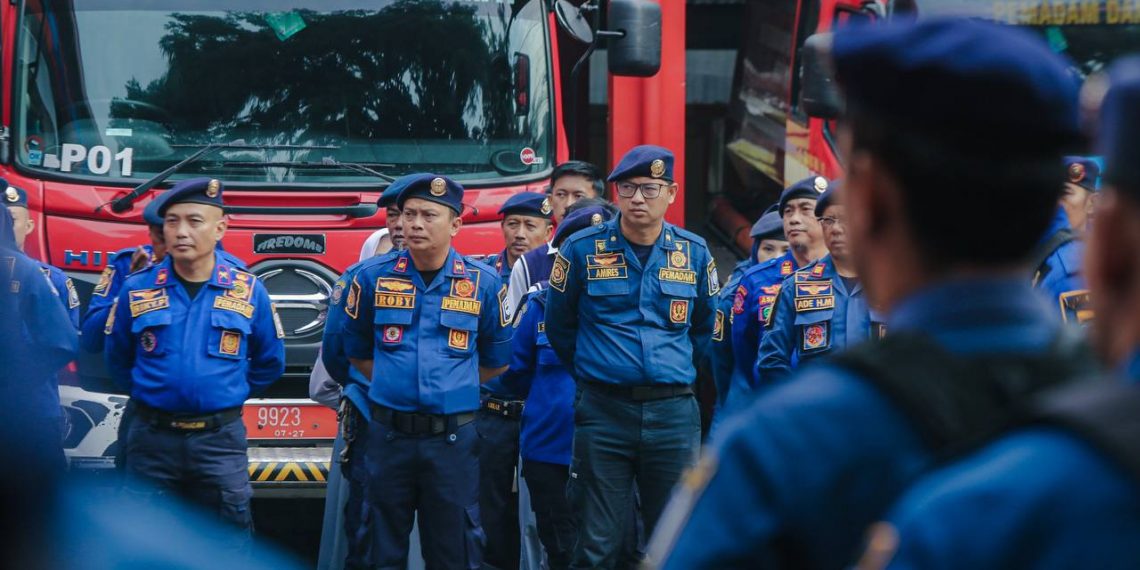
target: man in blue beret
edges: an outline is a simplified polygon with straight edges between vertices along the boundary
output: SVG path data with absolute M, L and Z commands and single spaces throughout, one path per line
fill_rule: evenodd
M 106 322 L 105 358 L 112 378 L 130 393 L 136 412 L 126 439 L 128 488 L 137 493 L 177 492 L 207 508 L 235 527 L 234 545 L 244 545 L 250 537 L 251 523 L 246 430 L 240 415 L 245 400 L 275 382 L 284 371 L 284 332 L 264 286 L 251 274 L 229 265 L 215 251 L 226 230 L 222 183 L 212 178 L 183 180 L 170 189 L 158 213 L 163 217 L 164 240 L 169 254 L 159 263 L 130 275 L 124 283 Z
M 1054 217 L 1032 260 L 1034 286 L 1045 294 L 1051 302 L 1058 305 L 1062 319 L 1067 323 L 1082 324 L 1088 323 L 1094 316 L 1081 268 L 1085 245 L 1082 239 L 1087 227 L 1093 200 L 1100 184 L 1100 166 L 1093 157 L 1069 156 L 1064 158 L 1064 190 Z
M 767 386 L 777 383 L 789 376 L 793 368 L 872 338 L 880 338 L 886 330 L 881 320 L 869 307 L 853 258 L 847 232 L 847 212 L 839 194 L 840 185 L 836 181 L 817 201 L 815 211 L 822 229 L 828 254 L 784 280 L 772 311 L 771 323 L 763 337 L 759 350 L 756 377 Z
M 1132 568 L 1140 558 L 1140 427 L 1140 210 L 1140 166 L 1135 159 L 1140 148 L 1140 57 L 1135 56 L 1116 62 L 1109 70 L 1110 86 L 1101 110 L 1100 149 L 1105 155 L 1105 195 L 1098 200 L 1096 223 L 1092 226 L 1086 268 L 1097 316 L 1093 324 L 1101 353 L 1118 373 L 1105 382 L 1094 382 L 1060 390 L 1039 400 L 1028 424 L 957 463 L 928 475 L 903 496 L 885 522 L 872 526 L 865 558 L 866 568 Z
M 0 208 L 0 340 L 6 348 L 4 364 L 0 369 L 0 400 L 4 407 L 0 417 L 0 431 L 14 455 L 28 460 L 27 471 L 45 479 L 65 468 L 59 394 L 56 372 L 74 358 L 78 342 L 75 328 L 51 283 L 43 274 L 41 264 L 24 255 L 14 232 L 14 222 L 9 208 Z
M 402 177 L 389 185 L 382 193 L 378 201 L 378 206 L 385 209 L 386 213 L 386 226 L 389 231 L 389 236 L 393 245 L 393 249 L 405 249 L 405 244 L 401 216 L 398 200 L 399 195 L 406 186 L 398 181 L 408 177 Z
M 715 298 L 720 286 L 714 262 L 702 238 L 663 220 L 679 189 L 673 178 L 673 154 L 665 148 L 645 144 L 629 150 L 607 178 L 616 186 L 620 216 L 569 237 L 562 244 L 552 270 L 545 319 L 549 341 L 562 362 L 567 363 L 580 389 L 576 409 L 572 472 L 568 495 L 580 523 L 571 567 L 578 568 L 604 568 L 616 565 L 626 515 L 631 508 L 633 482 L 640 490 L 646 530 L 655 526 L 673 485 L 697 457 L 701 432 L 699 411 L 693 390 L 697 367 L 709 345 L 715 323 Z
M 356 273 L 345 292 L 344 352 L 357 370 L 371 380 L 368 395 L 371 413 L 364 457 L 370 483 L 367 496 L 377 530 L 371 563 L 379 567 L 403 567 L 408 557 L 409 533 L 418 512 L 424 560 L 432 568 L 478 568 L 482 562 L 483 532 L 480 522 L 478 472 L 479 437 L 475 423 L 480 384 L 506 370 L 510 355 L 510 327 L 503 327 L 499 311 L 500 279 L 494 269 L 482 263 L 465 259 L 450 245 L 461 226 L 463 187 L 446 177 L 424 173 L 410 179 L 399 197 L 407 250 L 389 252 Z
M 722 414 L 730 414 L 750 401 L 750 395 L 759 384 L 756 374 L 756 365 L 760 344 L 771 321 L 772 311 L 784 280 L 796 271 L 823 257 L 827 252 L 823 239 L 822 230 L 815 213 L 818 198 L 830 187 L 831 182 L 822 176 L 812 176 L 796 182 L 783 191 L 777 204 L 785 236 L 791 249 L 783 255 L 752 267 L 741 276 L 735 290 L 726 330 L 730 335 L 734 365 Z
M 750 236 L 753 240 L 750 257 L 739 262 L 730 275 L 718 296 L 715 326 L 710 351 L 710 358 L 714 383 L 717 393 L 710 432 L 714 431 L 727 414 L 726 409 L 728 394 L 731 388 L 732 373 L 735 367 L 731 334 L 725 334 L 731 329 L 735 316 L 732 311 L 736 291 L 745 272 L 753 266 L 787 254 L 790 247 L 784 234 L 783 225 L 779 212 L 779 203 L 771 205 L 751 227 Z
M 16 246 L 23 252 L 27 237 L 34 231 L 34 222 L 30 215 L 27 193 L 23 190 L 9 185 L 6 180 L 0 179 L 0 185 L 3 189 L 2 194 L 4 203 L 13 220 L 13 229 Z M 48 278 L 68 313 L 75 329 L 79 327 L 79 313 L 80 301 L 72 280 L 58 268 L 34 259 L 40 267 L 44 275 Z
M 478 415 L 479 431 L 486 443 L 480 454 L 480 503 L 483 526 L 487 539 L 484 557 L 485 564 L 505 570 L 513 570 L 519 567 L 520 548 L 519 503 L 516 480 L 519 452 L 519 434 L 524 398 L 510 390 L 496 377 L 482 385 L 481 407 Z M 553 210 L 550 198 L 540 193 L 522 192 L 510 197 L 499 210 L 505 247 L 502 252 L 488 257 L 485 262 L 497 271 L 503 284 L 498 294 L 502 324 L 508 327 L 513 309 L 507 300 L 507 289 L 512 269 L 522 255 L 545 244 L 553 234 L 552 216 Z
M 891 502 L 936 461 L 982 440 L 1013 418 L 1012 405 L 1047 386 L 1065 383 L 1091 363 L 1023 277 L 1027 258 L 1048 225 L 1062 188 L 1057 174 L 1063 154 L 1080 142 L 1076 86 L 1065 64 L 1040 39 L 1019 30 L 974 20 L 931 20 L 840 28 L 831 47 L 832 66 L 846 97 L 847 114 L 837 136 L 847 169 L 842 191 L 848 215 L 847 238 L 869 303 L 886 311 L 886 337 L 851 349 L 826 363 L 801 369 L 782 383 L 765 389 L 747 408 L 729 420 L 677 494 L 650 547 L 653 564 L 668 568 L 779 567 L 846 568 L 857 558 L 866 527 L 884 515 Z

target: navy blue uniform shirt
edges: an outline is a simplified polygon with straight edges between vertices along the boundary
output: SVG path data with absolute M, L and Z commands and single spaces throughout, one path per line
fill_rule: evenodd
M 1057 308 L 1063 320 L 1071 323 L 1082 324 L 1092 319 L 1093 312 L 1089 303 L 1087 286 L 1082 274 L 1082 262 L 1084 255 L 1085 243 L 1078 238 L 1067 242 L 1058 247 L 1046 257 L 1040 268 L 1035 268 L 1034 284 L 1036 288 L 1042 291 Z M 1058 208 L 1043 241 L 1047 241 L 1052 236 L 1061 231 L 1071 231 L 1069 221 L 1063 209 Z
M 545 317 L 549 340 L 562 361 L 573 365 L 572 375 L 578 380 L 626 385 L 689 384 L 695 380 L 697 367 L 710 343 L 715 321 L 715 306 L 719 285 L 715 264 L 701 237 L 666 223 L 644 268 L 620 230 L 620 216 L 574 234 L 561 244 L 550 278 L 550 292 Z
M 169 256 L 158 264 L 132 274 L 125 282 L 105 326 L 107 337 L 104 353 L 112 378 L 130 391 L 131 397 L 148 406 L 171 413 L 205 413 L 240 406 L 251 396 L 276 381 L 284 371 L 283 331 L 265 288 L 254 275 L 217 262 L 210 277 L 192 301 L 178 279 Z

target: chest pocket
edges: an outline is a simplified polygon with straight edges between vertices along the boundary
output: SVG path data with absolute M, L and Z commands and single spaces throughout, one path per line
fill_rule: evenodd
M 134 318 L 131 324 L 131 331 L 136 339 L 136 354 L 145 357 L 157 357 L 168 353 L 170 339 L 169 326 L 172 321 L 172 312 L 168 309 L 149 312 Z
M 627 278 L 609 279 L 588 280 L 586 290 L 588 302 L 590 306 L 588 311 L 583 311 L 595 320 L 600 319 L 602 314 L 611 319 L 616 315 L 621 314 L 629 315 L 631 309 L 636 309 L 636 305 L 629 297 L 632 286 Z
M 456 356 L 466 356 L 471 354 L 474 350 L 479 321 L 479 316 L 450 310 L 440 310 L 440 323 L 443 327 L 443 331 L 447 336 L 443 345 L 445 354 Z
M 801 356 L 809 356 L 824 353 L 831 349 L 833 332 L 832 328 L 833 310 L 824 310 L 797 313 L 794 320 L 794 335 L 792 339 L 795 347 Z
M 236 360 L 241 360 L 247 357 L 248 338 L 251 332 L 251 324 L 250 320 L 239 314 L 229 311 L 216 310 L 211 312 L 210 321 L 211 325 L 207 348 L 208 354 L 215 357 Z
M 673 328 L 685 328 L 691 323 L 691 313 L 697 293 L 696 285 L 666 281 L 660 281 L 660 286 L 663 296 L 663 303 L 665 307 L 664 323 Z
M 374 311 L 374 325 L 377 336 L 376 345 L 383 350 L 394 350 L 405 344 L 405 335 L 413 320 L 414 310 L 410 309 L 379 308 Z

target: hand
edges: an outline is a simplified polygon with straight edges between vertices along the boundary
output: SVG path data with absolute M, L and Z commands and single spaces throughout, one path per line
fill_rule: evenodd
M 146 267 L 149 264 L 150 256 L 142 246 L 136 248 L 135 252 L 132 255 L 130 266 L 130 272 L 135 272 Z

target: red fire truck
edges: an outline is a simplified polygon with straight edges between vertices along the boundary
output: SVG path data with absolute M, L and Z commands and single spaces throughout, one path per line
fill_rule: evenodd
M 393 177 L 420 170 L 448 175 L 466 186 L 464 226 L 455 246 L 465 254 L 489 254 L 502 248 L 496 213 L 503 200 L 520 191 L 544 191 L 552 167 L 569 156 L 562 100 L 574 61 L 559 57 L 559 38 L 608 41 L 611 72 L 653 77 L 611 79 L 614 124 L 640 124 L 630 112 L 647 99 L 682 126 L 664 134 L 637 128 L 614 129 L 613 154 L 644 142 L 682 146 L 684 98 L 661 94 L 670 83 L 683 84 L 683 56 L 658 73 L 662 28 L 684 30 L 684 7 L 641 0 L 616 0 L 581 10 L 574 3 L 545 0 L 225 0 L 145 2 L 134 0 L 19 0 L 0 4 L 3 107 L 0 111 L 0 177 L 27 191 L 36 231 L 28 240 L 27 254 L 63 268 L 74 279 L 84 302 L 113 252 L 147 242 L 141 214 L 145 205 L 174 180 L 205 175 L 225 181 L 230 223 L 223 247 L 247 262 L 275 300 L 286 332 L 287 374 L 266 393 L 248 403 L 244 416 L 251 438 L 250 475 L 256 485 L 303 490 L 323 487 L 336 420 L 332 411 L 313 404 L 307 397 L 308 377 L 316 357 L 333 282 L 357 258 L 362 241 L 385 222 L 375 200 Z M 78 363 L 79 384 L 61 388 L 68 424 L 66 448 L 74 466 L 110 467 L 115 451 L 115 431 L 126 397 L 101 390 L 99 355 L 88 355 Z M 608 32 L 594 34 L 596 22 L 608 8 Z M 684 48 L 682 33 L 665 55 Z

